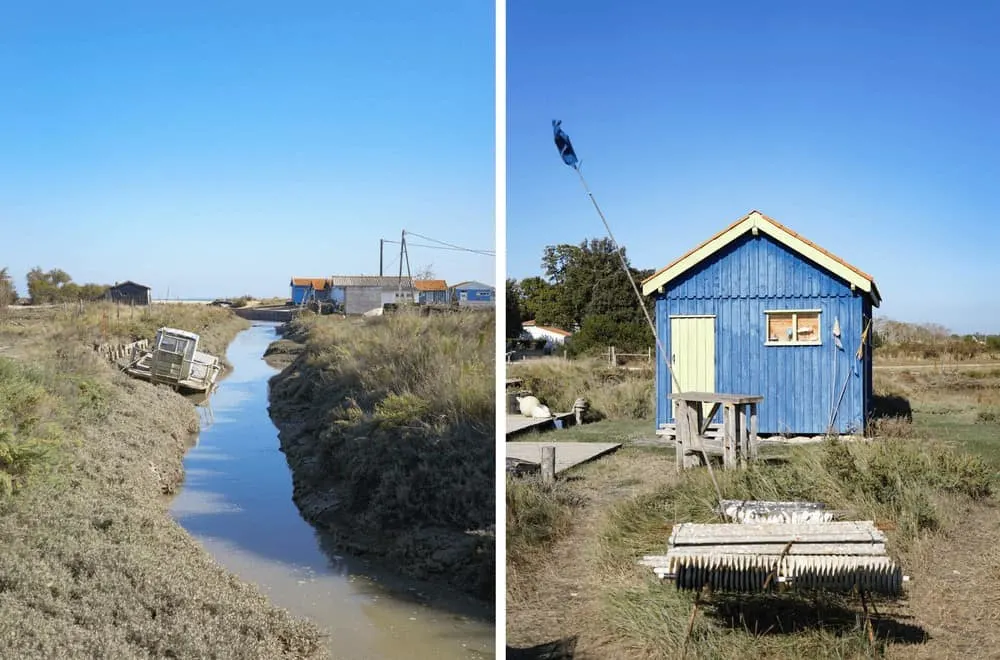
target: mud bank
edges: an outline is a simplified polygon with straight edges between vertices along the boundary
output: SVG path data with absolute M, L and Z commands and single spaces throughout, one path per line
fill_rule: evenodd
M 13 496 L 0 501 L 0 647 L 5 657 L 247 657 L 320 658 L 319 630 L 272 606 L 257 589 L 225 571 L 168 515 L 169 497 L 183 480 L 182 459 L 198 423 L 198 413 L 189 401 L 168 389 L 125 377 L 102 361 L 82 343 L 39 339 L 30 327 L 23 326 L 7 341 L 24 341 L 25 349 L 11 370 L 28 369 L 43 392 L 38 415 L 45 419 L 55 458 L 50 471 Z M 202 332 L 207 350 L 219 353 L 247 323 L 230 315 L 205 316 Z
M 495 588 L 494 513 L 494 452 L 492 315 L 479 314 L 423 318 L 406 315 L 362 320 L 306 316 L 282 327 L 283 338 L 268 347 L 267 362 L 283 370 L 270 380 L 270 413 L 292 472 L 295 502 L 305 519 L 326 533 L 337 546 L 354 555 L 373 557 L 409 577 L 445 584 L 484 601 L 492 602 Z

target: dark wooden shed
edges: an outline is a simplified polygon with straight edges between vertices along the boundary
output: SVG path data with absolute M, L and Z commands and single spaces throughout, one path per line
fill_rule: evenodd
M 120 282 L 108 289 L 107 296 L 108 300 L 121 304 L 134 305 L 146 305 L 150 304 L 150 296 L 151 288 L 131 281 Z

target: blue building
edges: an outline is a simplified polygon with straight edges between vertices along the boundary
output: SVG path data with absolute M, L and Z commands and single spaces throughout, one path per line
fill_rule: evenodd
M 439 279 L 430 279 L 428 280 L 413 280 L 413 286 L 417 293 L 417 302 L 420 304 L 447 304 L 449 301 L 447 284 L 445 280 Z
M 495 306 L 495 288 L 489 285 L 475 281 L 466 281 L 450 287 L 449 292 L 451 301 L 457 303 L 460 307 L 465 306 Z
M 293 277 L 290 282 L 291 290 L 291 297 L 293 304 L 299 305 L 305 302 L 313 301 L 324 302 L 330 300 L 330 281 L 326 278 L 313 278 Z
M 818 435 L 833 427 L 838 433 L 863 432 L 872 404 L 872 368 L 871 323 L 873 307 L 880 305 L 880 295 L 872 277 L 755 210 L 642 282 L 644 294 L 654 298 L 658 339 L 668 352 L 681 390 L 764 395 L 758 411 L 760 434 Z M 656 380 L 656 428 L 668 428 L 674 424 L 673 406 L 667 396 L 675 387 L 658 348 Z M 721 413 L 713 422 L 721 423 Z

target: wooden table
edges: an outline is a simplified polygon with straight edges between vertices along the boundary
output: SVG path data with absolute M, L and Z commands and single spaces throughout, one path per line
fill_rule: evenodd
M 676 463 L 678 471 L 703 464 L 708 457 L 702 455 L 702 451 L 722 455 L 724 467 L 729 468 L 745 465 L 746 461 L 756 459 L 758 446 L 757 430 L 758 426 L 757 405 L 764 397 L 760 395 L 726 394 L 698 392 L 669 393 L 668 398 L 676 402 Z M 723 428 L 721 448 L 706 435 L 712 420 L 721 406 L 723 410 Z M 711 404 L 710 410 L 706 416 L 702 404 Z

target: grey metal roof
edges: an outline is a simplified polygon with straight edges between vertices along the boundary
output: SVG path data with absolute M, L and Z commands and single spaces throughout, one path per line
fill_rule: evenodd
M 333 276 L 329 279 L 332 287 L 376 287 L 398 289 L 401 281 L 403 289 L 412 289 L 412 282 L 407 278 L 380 276 Z

